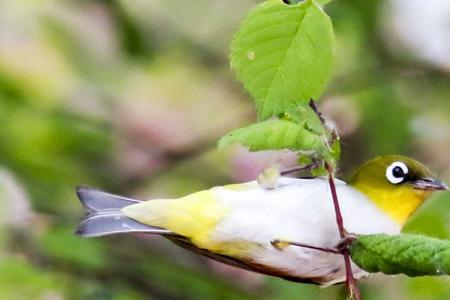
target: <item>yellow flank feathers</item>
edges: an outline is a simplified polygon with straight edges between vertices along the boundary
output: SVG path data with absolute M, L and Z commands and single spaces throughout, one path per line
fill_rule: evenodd
M 125 207 L 121 210 L 126 216 L 148 225 L 165 228 L 183 236 L 190 238 L 192 242 L 200 248 L 213 249 L 217 243 L 212 240 L 210 234 L 217 224 L 227 213 L 229 210 L 218 202 L 212 190 L 205 190 L 178 199 L 168 200 L 151 200 Z

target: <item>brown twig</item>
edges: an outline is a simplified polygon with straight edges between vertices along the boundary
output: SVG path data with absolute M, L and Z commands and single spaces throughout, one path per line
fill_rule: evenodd
M 335 184 L 334 179 L 334 169 L 332 165 L 328 163 L 325 163 L 325 167 L 328 173 L 328 179 L 334 206 L 335 212 L 336 221 L 341 239 L 346 238 L 347 234 L 346 230 L 345 230 L 343 218 L 341 212 Z M 357 300 L 362 300 L 361 294 L 358 287 L 351 268 L 351 264 L 350 255 L 348 247 L 346 247 L 341 250 L 342 255 L 344 256 L 344 260 L 346 271 L 346 284 L 350 298 Z M 311 108 L 317 115 L 324 126 L 326 121 L 318 109 L 313 99 L 310 99 L 309 104 Z M 338 138 L 337 132 L 333 131 L 330 132 L 332 140 Z
M 286 175 L 295 172 L 303 171 L 312 169 L 313 168 L 316 166 L 317 166 L 317 162 L 314 162 L 309 164 L 301 166 L 296 166 L 291 168 L 285 169 L 280 171 L 280 175 Z
M 341 239 L 343 239 L 346 237 L 346 233 L 337 195 L 336 188 L 334 180 L 333 171 L 330 165 L 327 163 L 326 168 L 328 172 L 328 178 L 332 196 L 335 212 L 336 218 L 336 222 L 338 226 L 339 232 Z M 361 294 L 357 285 L 357 281 L 354 279 L 353 274 L 351 267 L 350 255 L 348 247 L 341 250 L 342 255 L 343 253 L 346 272 L 346 284 L 350 297 L 356 300 L 362 300 Z
M 331 127 L 327 126 L 326 121 L 321 112 L 319 111 L 317 106 L 314 100 L 310 98 L 309 105 L 313 111 L 314 111 L 325 128 L 329 131 L 330 135 L 330 140 L 328 141 L 328 145 L 335 143 L 333 142 L 339 139 L 339 136 L 337 130 L 334 128 L 329 128 Z
M 330 165 L 327 162 L 326 167 L 326 168 L 328 172 L 328 179 L 331 191 L 334 207 L 335 211 L 336 221 L 340 235 L 341 239 L 345 238 L 346 234 L 344 227 L 343 220 L 341 212 L 337 194 L 335 185 L 334 180 L 333 171 Z
M 315 102 L 312 98 L 311 98 L 309 102 L 309 105 L 314 112 L 315 112 L 322 124 L 325 124 L 325 120 L 322 115 L 320 111 L 319 111 Z

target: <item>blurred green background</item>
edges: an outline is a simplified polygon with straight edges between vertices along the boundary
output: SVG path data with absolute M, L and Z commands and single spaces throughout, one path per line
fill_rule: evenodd
M 254 179 L 260 170 L 274 164 L 289 167 L 295 160 L 291 153 L 249 153 L 239 146 L 220 153 L 214 145 L 220 136 L 230 130 L 255 121 L 252 101 L 236 81 L 228 63 L 230 41 L 244 15 L 260 1 L 252 0 L 208 1 L 204 0 L 72 1 L 17 1 L 0 1 L 0 299 L 18 300 L 103 299 L 345 299 L 345 292 L 341 285 L 320 290 L 317 286 L 297 284 L 231 268 L 189 253 L 161 238 L 142 235 L 109 237 L 98 239 L 80 239 L 72 235 L 83 213 L 74 192 L 75 185 L 84 184 L 143 199 L 178 196 L 215 185 Z M 341 0 L 332 2 L 326 9 L 334 22 L 337 44 L 335 73 L 320 103 L 321 110 L 337 124 L 343 139 L 342 178 L 347 177 L 360 163 L 377 154 L 394 153 L 410 155 L 429 165 L 443 180 L 450 181 L 450 13 L 447 0 L 423 1 L 413 0 L 367 1 Z M 360 282 L 365 299 L 450 299 L 450 278 L 413 278 L 376 275 Z M 406 230 L 450 239 L 450 194 L 443 193 L 428 201 L 407 224 Z

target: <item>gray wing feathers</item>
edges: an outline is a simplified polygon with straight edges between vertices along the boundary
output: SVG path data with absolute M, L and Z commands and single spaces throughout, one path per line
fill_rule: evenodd
M 77 187 L 77 195 L 83 205 L 89 212 L 89 213 L 80 224 L 75 234 L 84 237 L 93 237 L 102 236 L 120 233 L 139 232 L 165 235 L 173 233 L 171 231 L 161 228 L 149 226 L 138 222 L 122 214 L 121 209 L 126 206 L 138 203 L 141 201 L 108 193 L 97 189 L 86 187 Z

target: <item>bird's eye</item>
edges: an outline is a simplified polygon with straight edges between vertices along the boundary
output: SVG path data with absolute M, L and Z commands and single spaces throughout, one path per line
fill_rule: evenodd
M 394 184 L 398 184 L 404 181 L 408 172 L 409 171 L 407 166 L 402 162 L 393 162 L 386 170 L 386 177 L 388 181 Z

